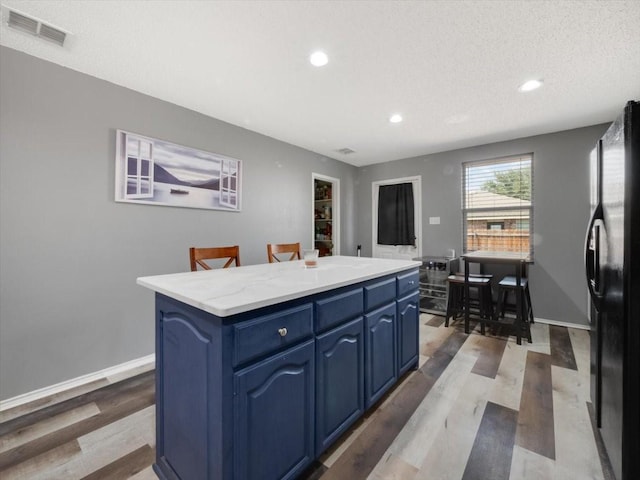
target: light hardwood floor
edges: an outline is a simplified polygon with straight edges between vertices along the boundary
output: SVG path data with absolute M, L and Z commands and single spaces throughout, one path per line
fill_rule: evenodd
M 537 324 L 532 326 L 533 344 L 517 345 L 514 338 L 497 335 L 464 334 L 460 324 L 444 327 L 442 318 L 422 313 L 420 329 L 420 366 L 403 377 L 400 383 L 302 475 L 303 479 L 439 480 L 506 479 L 611 480 L 609 466 L 599 451 L 589 415 L 589 335 L 587 331 Z M 106 379 L 0 413 L 0 477 L 4 479 L 156 479 L 151 467 L 155 455 L 153 372 L 147 367 L 117 378 Z

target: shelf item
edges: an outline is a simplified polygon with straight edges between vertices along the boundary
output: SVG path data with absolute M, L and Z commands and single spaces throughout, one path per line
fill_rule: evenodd
M 448 292 L 447 288 L 447 277 L 452 273 L 457 271 L 459 262 L 457 258 L 438 257 L 426 256 L 413 259 L 423 262 L 419 270 L 420 274 L 419 292 L 420 294 L 420 311 L 423 312 L 444 316 L 446 313 Z

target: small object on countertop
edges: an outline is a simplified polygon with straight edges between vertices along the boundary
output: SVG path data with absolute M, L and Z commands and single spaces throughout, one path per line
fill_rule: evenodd
M 304 264 L 305 268 L 313 268 L 317 267 L 317 262 L 319 254 L 319 249 L 311 249 L 309 250 L 303 250 L 303 254 Z

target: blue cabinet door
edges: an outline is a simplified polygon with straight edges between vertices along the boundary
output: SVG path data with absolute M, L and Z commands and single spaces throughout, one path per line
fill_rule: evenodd
M 316 342 L 316 455 L 318 456 L 341 434 L 358 418 L 364 413 L 364 358 L 363 317 L 355 320 L 317 337 Z
M 419 327 L 419 293 L 417 292 L 398 300 L 397 304 L 398 308 L 398 333 L 399 359 L 398 363 L 399 367 L 399 376 L 403 374 L 411 367 L 417 365 L 419 352 L 419 341 L 418 337 Z
M 395 382 L 397 377 L 396 318 L 396 301 L 365 315 L 365 333 L 366 337 L 365 358 L 365 407 L 367 408 L 377 401 Z
M 234 478 L 244 480 L 293 479 L 314 459 L 314 341 L 311 340 L 251 366 L 234 374 Z

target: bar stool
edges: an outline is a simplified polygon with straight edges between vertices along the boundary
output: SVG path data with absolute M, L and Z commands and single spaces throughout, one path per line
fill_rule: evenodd
M 521 278 L 520 283 L 520 292 L 518 292 L 517 279 L 515 276 L 506 276 L 498 283 L 498 293 L 497 316 L 504 317 L 509 293 L 516 295 L 519 293 L 522 295 L 521 316 L 522 320 L 527 336 L 529 343 L 531 343 L 531 334 L 529 325 L 534 323 L 534 318 L 527 278 Z M 515 303 L 517 309 L 517 297 Z
M 267 244 L 267 249 L 268 259 L 269 263 L 280 262 L 282 260 L 275 255 L 279 254 L 290 254 L 288 260 L 301 260 L 301 246 L 299 242 L 298 243 L 282 244 Z
M 469 288 L 477 290 L 477 297 L 469 299 L 470 306 L 477 309 L 481 319 L 481 333 L 485 334 L 485 324 L 482 319 L 493 320 L 493 304 L 491 286 L 492 275 L 483 275 L 469 274 Z M 445 317 L 445 327 L 449 327 L 449 318 L 455 319 L 459 315 L 464 313 L 465 276 L 460 273 L 455 275 L 451 275 L 447 278 L 449 295 L 448 293 L 447 309 Z
M 222 268 L 228 268 L 234 261 L 236 266 L 240 266 L 239 250 L 239 246 L 235 246 L 202 248 L 192 247 L 189 249 L 190 265 L 191 271 L 197 271 L 199 266 L 206 271 L 212 269 L 211 265 L 206 263 L 205 260 L 211 260 L 220 259 L 227 260 Z

